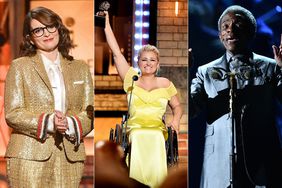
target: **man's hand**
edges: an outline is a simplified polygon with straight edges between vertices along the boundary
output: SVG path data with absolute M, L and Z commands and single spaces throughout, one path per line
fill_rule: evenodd
M 281 67 L 282 67 L 282 33 L 281 35 L 280 44 L 279 48 L 274 45 L 272 45 L 274 55 L 274 59 L 275 59 L 278 66 Z

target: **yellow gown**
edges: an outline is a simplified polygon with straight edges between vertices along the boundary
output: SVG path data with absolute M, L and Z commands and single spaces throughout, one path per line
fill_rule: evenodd
M 132 77 L 138 73 L 131 67 L 127 73 L 124 80 L 124 90 L 128 93 L 127 97 L 129 101 L 131 90 L 132 92 L 131 105 L 129 114 L 130 114 L 128 122 L 129 140 L 131 146 L 131 150 L 129 160 L 129 176 L 138 181 L 151 187 L 158 187 L 167 175 L 167 161 L 166 156 L 165 141 L 167 138 L 167 130 L 163 120 L 163 116 L 166 111 L 167 104 L 171 97 L 177 94 L 176 88 L 171 81 L 170 87 L 155 89 L 151 91 L 147 91 L 140 87 L 139 87 L 134 83 L 132 89 Z

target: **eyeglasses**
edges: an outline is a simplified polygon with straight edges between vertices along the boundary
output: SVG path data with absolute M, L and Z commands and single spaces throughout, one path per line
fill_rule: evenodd
M 39 27 L 34 29 L 29 32 L 31 33 L 37 37 L 39 37 L 43 36 L 45 28 L 49 33 L 53 33 L 57 31 L 57 27 L 53 25 L 49 25 L 51 26 Z

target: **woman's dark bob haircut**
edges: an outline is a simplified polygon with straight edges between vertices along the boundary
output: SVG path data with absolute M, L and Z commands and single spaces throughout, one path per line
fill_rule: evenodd
M 32 38 L 31 31 L 31 20 L 34 19 L 47 26 L 54 26 L 57 28 L 59 35 L 58 51 L 62 54 L 63 57 L 69 60 L 73 60 L 73 58 L 69 53 L 70 49 L 74 47 L 74 46 L 70 38 L 70 32 L 64 25 L 61 19 L 58 14 L 47 8 L 43 7 L 38 7 L 29 11 L 26 16 L 24 21 L 23 32 L 23 40 L 20 46 L 20 56 L 34 56 L 36 53 L 37 47 L 33 44 L 31 42 Z

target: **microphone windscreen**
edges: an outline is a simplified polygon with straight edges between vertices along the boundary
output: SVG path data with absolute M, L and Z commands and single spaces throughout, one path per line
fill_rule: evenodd
M 132 77 L 133 81 L 137 81 L 138 80 L 138 76 L 136 75 L 135 75 Z
M 221 73 L 218 71 L 214 69 L 211 71 L 211 76 L 213 79 L 220 80 L 221 78 Z

